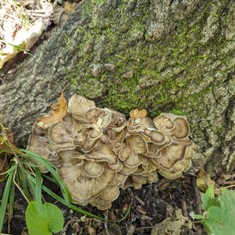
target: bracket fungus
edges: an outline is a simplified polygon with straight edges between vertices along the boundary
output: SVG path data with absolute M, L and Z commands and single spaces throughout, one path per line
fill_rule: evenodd
M 175 179 L 179 177 L 190 168 L 192 159 L 196 149 L 196 146 L 189 138 L 190 129 L 186 117 L 165 113 L 163 113 L 152 120 L 148 118 L 146 110 L 141 110 L 135 109 L 130 112 L 130 118 L 127 120 L 124 114 L 107 108 L 100 108 L 96 107 L 95 103 L 79 95 L 73 95 L 68 102 L 68 108 L 62 93 L 57 103 L 52 106 L 53 111 L 47 116 L 41 118 L 35 122 L 27 149 L 36 153 L 47 159 L 53 164 L 58 167 L 61 175 L 70 190 L 74 203 L 85 205 L 89 203 L 102 211 L 111 207 L 114 200 L 119 196 L 120 190 L 128 187 L 141 188 L 143 184 L 150 182 L 154 182 L 158 180 L 158 173 L 164 177 L 170 179 Z M 41 171 L 46 173 L 46 171 L 41 165 Z

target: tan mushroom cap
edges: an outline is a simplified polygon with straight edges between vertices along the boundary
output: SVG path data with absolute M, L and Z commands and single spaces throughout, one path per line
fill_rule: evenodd
M 148 181 L 146 180 L 149 180 L 145 177 L 140 175 L 133 175 L 131 176 L 132 180 L 137 184 L 135 185 L 140 185 L 141 188 L 142 186 L 142 185 L 147 183 Z
M 99 138 L 93 139 L 92 139 L 88 136 L 86 136 L 86 138 L 82 146 L 81 147 L 81 151 L 85 153 L 90 153 L 100 141 L 99 142 Z
M 152 159 L 152 160 L 156 165 L 160 174 L 166 178 L 170 179 L 174 179 L 180 177 L 184 171 L 188 170 L 191 165 L 191 160 L 193 156 L 193 151 L 191 147 L 191 146 L 173 144 L 162 150 L 159 158 Z
M 46 159 L 47 159 L 50 153 L 46 148 L 46 147 L 49 143 L 49 142 L 48 138 L 43 136 L 31 135 L 28 142 L 29 142 L 29 145 L 27 146 L 27 150 L 34 152 L 38 154 Z
M 68 108 L 67 112 L 72 114 L 73 117 L 77 120 L 81 120 L 81 118 L 85 119 L 84 118 L 86 114 L 89 109 L 94 108 L 96 107 L 94 101 L 89 100 L 84 97 L 80 96 L 76 94 L 70 98 L 70 99 L 68 103 Z
M 116 176 L 116 172 L 112 170 L 107 169 L 98 177 L 87 177 L 83 169 L 71 164 L 71 166 L 63 167 L 62 165 L 61 169 L 61 173 L 65 183 L 68 185 L 68 188 L 71 193 L 74 202 L 79 204 L 84 205 L 88 204 L 93 198 L 97 196 L 109 187 L 110 183 L 114 180 Z
M 182 171 L 176 172 L 172 169 L 164 170 L 166 169 L 160 168 L 159 167 L 158 171 L 162 176 L 168 179 L 169 179 L 173 180 L 178 178 L 181 177 L 183 172 Z
M 133 168 L 139 166 L 141 163 L 137 154 L 132 150 L 129 154 L 127 158 L 125 159 L 123 163 L 126 167 L 131 168 Z
M 177 138 L 184 138 L 188 136 L 190 132 L 190 129 L 187 121 L 185 120 L 187 119 L 181 118 L 175 118 L 175 130 L 173 132 L 173 136 Z
M 64 118 L 64 123 L 66 123 L 69 128 L 75 131 L 73 132 L 76 133 L 80 131 L 81 131 L 82 127 L 81 129 L 81 123 L 77 120 L 73 118 L 72 114 L 68 113 L 67 113 Z
M 123 145 L 124 139 L 128 136 L 129 136 L 125 131 L 117 132 L 113 130 L 111 130 L 108 132 L 109 138 L 110 136 L 110 141 L 114 152 L 117 154 L 119 153 L 121 149 L 123 149 L 125 145 Z
M 171 119 L 175 117 L 174 116 L 167 114 L 163 113 L 153 119 L 153 121 L 158 129 L 159 130 L 165 132 L 171 130 L 175 127 L 174 121 Z
M 96 161 L 99 162 L 105 161 L 106 162 L 110 164 L 115 164 L 117 161 L 117 156 L 112 149 L 112 145 L 110 144 L 102 145 L 99 141 L 91 153 L 87 154 L 87 159 L 91 159 Z
M 76 146 L 72 143 L 62 143 L 56 144 L 52 143 L 48 145 L 46 146 L 48 147 L 46 147 L 49 151 L 55 155 L 56 155 L 61 151 L 68 150 L 72 150 L 76 148 Z
M 108 203 L 113 201 L 117 199 L 120 193 L 119 188 L 116 186 L 110 186 L 97 197 L 98 199 Z
M 72 129 L 70 129 L 68 125 L 66 123 L 62 122 L 59 122 L 54 124 L 49 128 L 48 133 L 48 137 L 51 143 L 59 144 L 68 143 L 74 143 L 74 139 L 76 138 L 76 132 Z
M 131 176 L 133 183 L 132 183 L 134 188 L 136 189 L 140 189 L 141 188 L 143 184 L 154 182 L 156 182 L 158 179 L 158 175 L 156 171 L 154 171 L 150 173 L 149 174 L 144 176 L 142 175 L 133 175 Z
M 119 153 L 119 158 L 123 161 L 124 161 L 128 158 L 133 158 L 133 156 L 138 156 L 138 154 L 143 154 L 147 152 L 147 144 L 143 137 L 140 135 L 133 135 L 126 137 L 123 142 L 123 146 L 126 146 L 122 148 Z
M 52 164 L 58 168 L 60 168 L 60 167 L 62 163 L 61 159 L 58 155 L 54 155 L 50 154 L 47 160 Z M 46 173 L 49 171 L 43 172 L 42 170 L 42 173 Z
M 143 134 L 149 138 L 149 143 L 150 141 L 155 143 L 156 144 L 161 145 L 165 144 L 166 140 L 167 140 L 163 133 L 162 133 L 159 131 L 155 129 L 146 129 L 141 133 Z
M 168 114 L 164 113 L 154 118 L 153 121 L 158 129 L 161 131 L 165 134 L 173 136 L 180 139 L 188 136 L 190 132 L 190 130 L 186 117 L 174 115 L 175 114 Z
M 107 112 L 110 112 L 111 114 L 111 122 L 109 123 L 109 127 L 112 128 L 118 128 L 123 127 L 127 125 L 127 123 L 125 115 L 121 113 L 111 109 L 105 108 L 103 109 Z
M 159 145 L 150 142 L 149 144 L 148 142 L 148 151 L 145 155 L 145 156 L 153 158 L 151 157 L 158 157 L 159 155 Z
M 113 186 L 114 185 L 118 186 L 119 188 L 123 188 L 122 187 L 124 184 L 128 176 L 128 175 L 123 174 L 119 172 L 118 172 L 116 177 L 114 181 L 113 181 L 111 185 Z
M 138 132 L 145 131 L 147 129 L 156 129 L 154 124 L 152 120 L 150 118 L 146 117 L 142 118 L 133 118 L 129 119 L 129 121 L 127 127 L 130 132 L 134 132 L 132 131 Z
M 139 159 L 139 160 L 141 163 L 141 165 L 148 165 L 149 164 L 151 160 L 149 159 L 150 158 L 145 155 L 140 155 L 142 154 L 138 155 Z
M 115 170 L 117 172 L 121 171 L 123 167 L 123 164 L 119 161 L 115 162 L 117 163 L 109 164 L 111 163 L 108 164 L 110 169 Z
M 132 176 L 128 176 L 123 185 L 120 186 L 120 188 L 125 190 L 126 189 L 130 187 L 133 187 L 133 181 L 131 177 Z M 139 189 L 138 187 L 137 189 Z
M 32 135 L 31 135 L 29 139 L 29 144 L 28 142 L 27 150 L 28 150 L 35 153 L 39 155 L 45 159 L 48 160 L 48 159 L 52 153 L 45 147 L 48 145 L 49 141 L 47 137 Z M 41 172 L 45 173 L 49 172 L 48 171 L 45 167 L 40 164 L 40 168 Z
M 32 133 L 33 135 L 42 136 L 47 136 L 48 132 L 48 129 L 45 129 L 39 126 L 38 125 L 37 121 L 36 124 L 35 122 L 32 128 Z
M 93 199 L 90 203 L 91 205 L 97 207 L 98 210 L 106 210 L 111 208 L 112 206 L 112 202 L 108 202 L 100 200 L 99 198 L 97 198 Z
M 178 161 L 184 158 L 185 154 L 186 146 L 178 145 L 172 145 L 167 147 L 160 152 L 161 155 L 160 160 L 160 165 L 164 167 L 165 168 L 169 169 Z
M 110 124 L 111 120 L 111 113 L 109 112 L 105 112 L 103 109 L 99 108 L 91 108 L 86 114 L 86 119 L 90 122 L 97 125 L 98 127 L 103 128 L 107 127 Z
M 63 150 L 58 153 L 58 154 L 63 161 L 64 162 L 72 162 L 77 159 L 83 160 L 86 159 L 86 155 L 83 153 L 75 149 L 73 150 Z
M 143 165 L 142 167 L 144 170 L 145 171 L 141 174 L 144 175 L 145 177 L 146 173 L 150 174 L 148 173 L 155 172 L 157 169 L 156 165 L 151 162 L 152 163 L 150 163 L 147 165 Z M 136 172 L 135 173 L 136 175 Z
M 92 161 L 86 161 L 84 165 L 84 170 L 85 174 L 89 177 L 97 177 L 101 176 L 101 175 L 104 171 L 104 166 L 102 164 Z
M 131 168 L 124 165 L 123 166 L 123 167 L 120 172 L 122 174 L 126 175 L 130 175 L 135 172 L 138 168 L 138 166 Z

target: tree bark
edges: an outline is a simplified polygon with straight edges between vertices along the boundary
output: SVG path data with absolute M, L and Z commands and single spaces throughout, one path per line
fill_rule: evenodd
M 66 21 L 62 28 L 53 33 L 51 37 L 36 50 L 35 54 L 22 63 L 13 73 L 7 75 L 4 83 L 0 87 L 0 121 L 6 126 L 10 126 L 18 141 L 29 134 L 33 123 L 43 112 L 47 112 L 51 103 L 55 101 L 64 87 L 69 84 L 65 91 L 67 98 L 75 92 L 88 98 L 95 100 L 98 106 L 113 108 L 126 114 L 133 108 L 147 108 L 151 117 L 162 112 L 169 112 L 186 115 L 191 125 L 192 139 L 198 144 L 203 155 L 207 170 L 212 174 L 217 174 L 234 170 L 235 164 L 235 61 L 234 57 L 235 49 L 235 2 L 231 0 L 216 0 L 212 1 L 194 0 L 84 0 Z

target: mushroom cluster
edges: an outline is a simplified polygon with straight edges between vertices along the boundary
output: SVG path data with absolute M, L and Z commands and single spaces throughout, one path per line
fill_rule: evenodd
M 182 173 L 188 170 L 191 165 L 191 160 L 194 154 L 195 145 L 188 137 L 190 131 L 188 123 L 185 117 L 164 113 L 156 117 L 152 120 L 148 118 L 146 110 L 140 110 L 136 109 L 131 111 L 129 121 L 123 114 L 107 108 L 97 108 L 94 102 L 78 95 L 73 95 L 69 101 L 68 105 L 67 112 L 63 119 L 46 125 L 36 122 L 29 140 L 28 150 L 37 153 L 59 168 L 62 177 L 70 190 L 74 203 L 85 205 L 89 203 L 101 210 L 104 210 L 111 207 L 113 201 L 119 196 L 120 190 L 128 187 L 141 188 L 143 184 L 157 181 L 159 172 L 164 178 L 173 179 L 180 177 Z M 45 168 L 41 167 L 41 172 L 46 172 Z

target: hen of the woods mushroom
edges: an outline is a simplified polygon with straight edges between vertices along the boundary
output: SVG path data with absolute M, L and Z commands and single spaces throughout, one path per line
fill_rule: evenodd
M 190 131 L 188 123 L 185 117 L 164 113 L 156 117 L 152 120 L 146 116 L 147 114 L 146 110 L 140 110 L 136 109 L 131 111 L 129 120 L 121 113 L 115 111 L 107 108 L 97 108 L 94 102 L 78 95 L 72 96 L 68 103 L 68 108 L 63 93 L 57 103 L 51 106 L 52 112 L 36 121 L 29 141 L 28 150 L 37 153 L 59 168 L 61 175 L 68 187 L 72 195 L 73 202 L 82 205 L 86 205 L 89 203 L 101 210 L 104 210 L 111 207 L 112 203 L 119 195 L 119 191 L 128 187 L 141 188 L 143 184 L 157 181 L 159 172 L 164 177 L 170 179 L 174 179 L 179 177 L 191 167 L 191 160 L 194 154 L 195 145 L 188 137 Z M 41 172 L 46 172 L 45 168 L 41 167 Z

